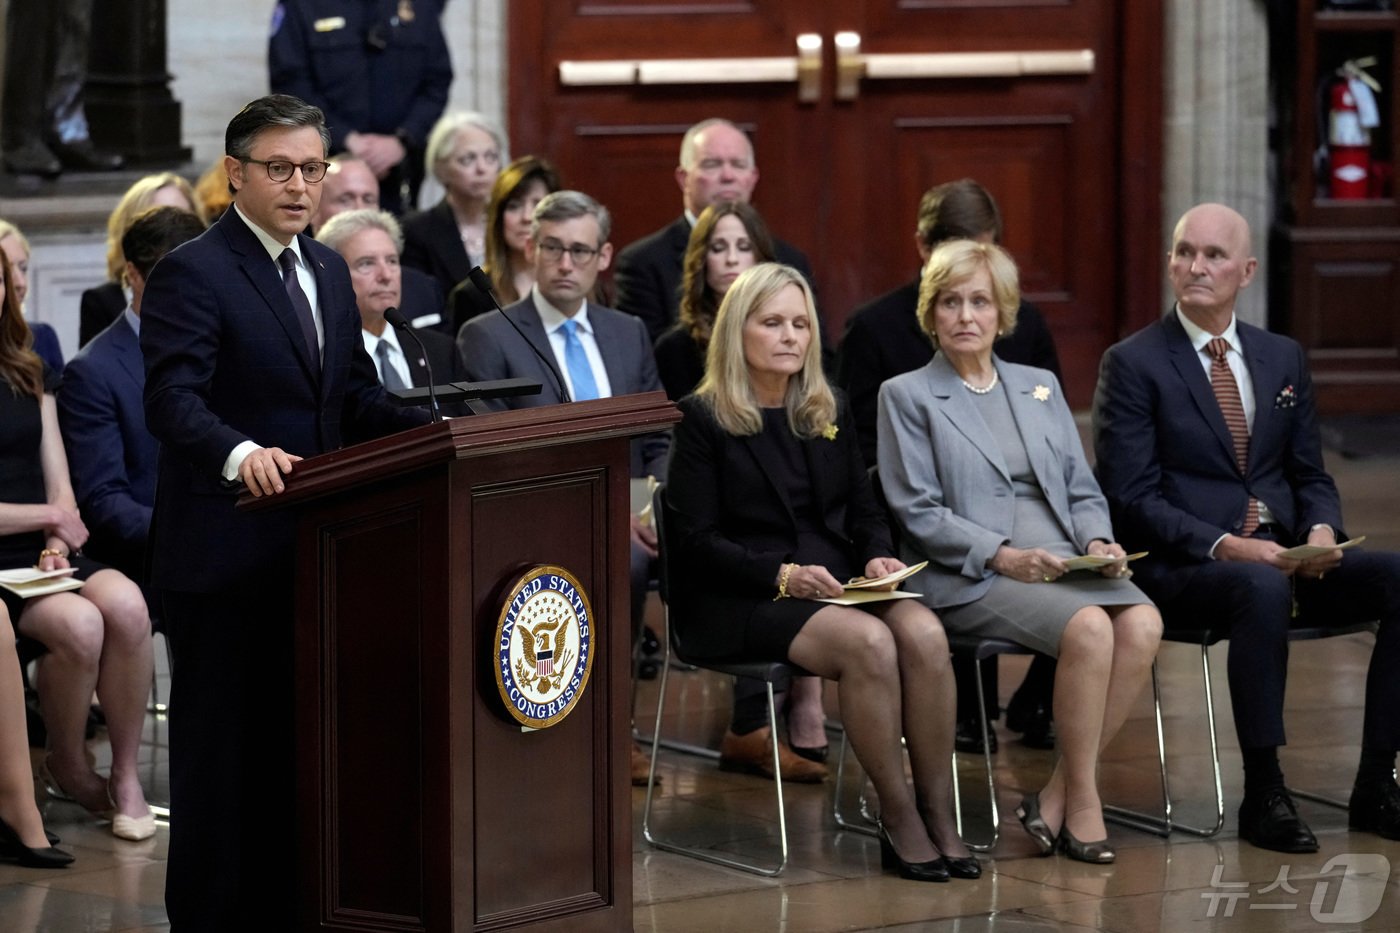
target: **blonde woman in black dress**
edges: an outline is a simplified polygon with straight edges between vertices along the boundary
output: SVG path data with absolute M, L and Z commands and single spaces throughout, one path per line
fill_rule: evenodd
M 854 750 L 880 796 L 882 863 L 907 878 L 928 881 L 978 877 L 982 870 L 957 833 L 952 804 L 954 688 L 946 638 L 937 616 L 911 598 L 853 608 L 816 601 L 842 594 L 842 581 L 856 575 L 879 576 L 900 569 L 864 466 L 848 408 L 830 389 L 821 368 L 817 321 L 810 289 L 800 272 L 767 262 L 742 273 L 721 303 L 708 349 L 706 374 L 696 392 L 680 402 L 684 418 L 675 430 L 668 479 L 673 615 L 689 654 L 702 658 L 790 662 L 838 683 L 842 719 Z M 912 788 L 905 775 L 900 738 L 906 739 L 913 775 Z

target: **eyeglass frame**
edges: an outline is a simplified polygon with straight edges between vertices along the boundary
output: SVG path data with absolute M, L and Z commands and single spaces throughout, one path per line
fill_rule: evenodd
M 296 163 L 286 159 L 263 160 L 251 158 L 240 158 L 240 162 L 246 164 L 251 163 L 263 166 L 269 180 L 275 183 L 284 183 L 290 180 L 294 170 L 301 173 L 303 181 L 307 184 L 319 184 L 324 181 L 331 163 L 323 160 L 313 160 L 303 163 Z M 320 176 L 314 179 L 308 178 L 306 174 L 306 166 L 321 165 Z M 286 176 L 282 178 L 275 177 L 272 165 L 288 165 Z
M 536 243 L 536 248 L 546 260 L 552 263 L 558 263 L 564 254 L 568 253 L 572 262 L 577 266 L 586 266 L 592 264 L 598 257 L 602 251 L 601 247 L 595 248 L 589 247 L 581 243 L 577 243 L 567 246 L 556 240 L 552 239 Z M 582 259 L 579 254 L 584 254 Z

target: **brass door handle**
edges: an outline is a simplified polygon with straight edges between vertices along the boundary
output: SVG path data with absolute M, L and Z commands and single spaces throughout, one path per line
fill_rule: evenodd
M 859 95 L 860 78 L 875 80 L 973 78 L 995 78 L 1094 73 L 1095 53 L 1090 49 L 1048 50 L 1016 50 L 985 52 L 909 53 L 861 54 L 861 35 L 845 30 L 835 35 L 837 63 L 836 97 L 840 100 L 855 100 Z
M 796 38 L 797 54 L 793 56 L 583 61 L 561 61 L 558 66 L 559 80 L 565 86 L 652 85 L 786 83 L 797 83 L 799 100 L 811 103 L 820 96 L 822 37 L 814 33 L 803 33 Z

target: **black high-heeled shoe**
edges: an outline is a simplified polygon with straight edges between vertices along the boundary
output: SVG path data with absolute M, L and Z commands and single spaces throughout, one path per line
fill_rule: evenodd
M 1060 831 L 1057 842 L 1059 851 L 1074 860 L 1092 864 L 1109 864 L 1116 860 L 1116 852 L 1106 838 L 1095 842 L 1084 843 L 1074 837 L 1067 827 L 1063 826 Z
M 947 882 L 951 878 L 948 865 L 942 856 L 923 862 L 908 862 L 897 853 L 889 836 L 882 823 L 876 822 L 881 851 L 881 865 L 884 870 L 894 869 L 902 879 L 926 882 Z
M 954 878 L 973 880 L 979 879 L 982 874 L 982 866 L 978 858 L 974 854 L 966 857 L 953 857 L 945 854 L 941 857 L 946 864 L 949 875 Z
M 50 846 L 42 849 L 35 849 L 24 845 L 17 832 L 4 821 L 0 819 L 0 859 L 15 861 L 21 866 L 26 867 L 53 869 L 66 867 L 75 860 L 73 855 Z

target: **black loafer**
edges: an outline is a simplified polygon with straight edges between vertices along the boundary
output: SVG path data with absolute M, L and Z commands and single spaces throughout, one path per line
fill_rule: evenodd
M 955 738 L 955 749 L 960 752 L 975 754 L 981 754 L 983 750 L 982 734 L 980 720 L 975 716 L 959 719 L 956 725 Z M 994 755 L 998 750 L 998 738 L 989 721 L 989 726 L 987 735 L 989 751 Z
M 1306 824 L 1298 815 L 1293 801 L 1285 789 L 1280 787 L 1266 791 L 1252 798 L 1247 795 L 1241 804 L 1239 812 L 1239 833 L 1241 838 L 1259 848 L 1288 853 L 1312 853 L 1318 850 L 1317 840 Z
M 1349 804 L 1349 827 L 1354 830 L 1373 833 L 1390 840 L 1400 840 L 1400 788 L 1393 780 L 1371 785 L 1359 785 L 1353 789 Z

